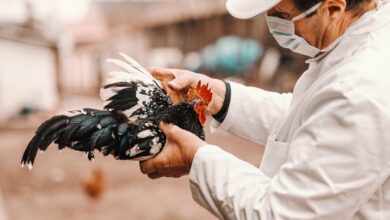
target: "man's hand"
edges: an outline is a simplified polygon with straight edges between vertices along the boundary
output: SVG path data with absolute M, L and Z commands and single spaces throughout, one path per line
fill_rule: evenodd
M 175 104 L 178 102 L 183 101 L 186 97 L 189 87 L 195 87 L 199 80 L 204 84 L 208 83 L 210 88 L 213 93 L 213 98 L 210 104 L 209 113 L 214 114 L 218 113 L 222 107 L 225 96 L 226 90 L 225 83 L 221 80 L 212 78 L 202 74 L 196 73 L 186 70 L 159 68 L 152 67 L 147 69 L 155 78 L 161 81 L 168 94 L 172 99 Z
M 206 143 L 193 134 L 174 125 L 170 124 L 164 124 L 160 124 L 160 128 L 166 136 L 167 140 L 165 145 L 162 151 L 153 158 L 145 161 L 140 162 L 140 166 L 141 172 L 148 175 L 152 179 L 163 177 L 180 177 L 189 174 L 194 156 L 198 149 L 206 144 Z

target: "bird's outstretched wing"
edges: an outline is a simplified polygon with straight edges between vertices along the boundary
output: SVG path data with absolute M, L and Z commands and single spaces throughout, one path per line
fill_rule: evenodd
M 121 68 L 123 70 L 111 72 L 109 77 L 101 90 L 101 97 L 105 102 L 105 109 L 121 111 L 129 118 L 129 120 L 134 122 L 140 119 L 145 119 L 153 116 L 165 109 L 172 106 L 172 102 L 159 81 L 155 79 L 152 75 L 134 60 L 126 55 L 121 53 L 123 60 L 111 59 L 107 60 L 110 62 Z
M 142 119 L 142 123 L 136 124 L 131 123 L 125 115 L 116 111 L 108 111 L 92 109 L 84 109 L 80 111 L 73 111 L 71 116 L 63 115 L 55 116 L 43 123 L 37 130 L 35 135 L 28 145 L 23 155 L 21 163 L 30 167 L 33 165 L 38 150 L 45 151 L 52 142 L 56 143 L 60 150 L 67 148 L 88 153 L 88 159 L 93 159 L 95 150 L 101 151 L 105 155 L 111 154 L 117 159 L 125 160 L 126 159 L 143 160 L 151 157 L 159 152 L 165 143 L 165 137 L 154 122 Z

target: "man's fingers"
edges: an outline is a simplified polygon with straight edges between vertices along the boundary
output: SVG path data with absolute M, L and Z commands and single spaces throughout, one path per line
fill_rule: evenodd
M 168 123 L 161 122 L 159 126 L 159 127 L 167 137 L 171 138 L 173 135 L 179 131 L 178 127 L 172 124 L 168 124 Z
M 184 90 L 182 89 L 187 89 L 193 84 L 193 80 L 185 75 L 182 76 L 177 78 L 176 78 L 168 82 L 168 86 L 177 91 Z
M 156 166 L 154 162 L 153 158 L 145 161 L 141 161 L 140 164 L 140 169 L 143 174 L 148 174 L 156 172 Z
M 164 176 L 162 175 L 158 172 L 156 171 L 157 172 L 149 173 L 148 176 L 149 178 L 154 179 L 160 178 Z
M 157 67 L 146 67 L 146 70 L 153 75 L 154 74 L 173 74 L 171 70 L 172 69 Z
M 180 91 L 186 89 L 187 89 L 193 84 L 194 84 L 198 77 L 194 77 L 194 74 L 189 71 L 173 69 L 162 68 L 158 67 L 150 67 L 146 68 L 153 76 L 154 77 L 159 80 L 167 83 L 170 88 L 176 91 Z
M 169 69 L 157 68 L 154 67 L 146 69 L 151 73 L 153 77 L 161 81 L 170 81 L 176 78 L 176 73 L 175 75 L 174 70 Z

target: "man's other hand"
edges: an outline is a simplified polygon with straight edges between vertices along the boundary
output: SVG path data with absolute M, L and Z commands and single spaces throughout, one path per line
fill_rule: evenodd
M 141 172 L 148 175 L 152 179 L 163 177 L 173 177 L 177 178 L 189 174 L 194 156 L 199 148 L 207 144 L 207 143 L 202 140 L 195 135 L 174 125 L 161 123 L 160 128 L 166 136 L 167 140 L 165 145 L 162 151 L 154 157 L 148 160 L 140 162 L 140 166 Z

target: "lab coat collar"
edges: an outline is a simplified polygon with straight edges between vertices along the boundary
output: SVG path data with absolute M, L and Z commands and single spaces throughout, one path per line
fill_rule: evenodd
M 347 36 L 360 35 L 369 33 L 378 29 L 389 23 L 390 23 L 390 3 L 385 1 L 381 6 L 375 10 L 372 10 L 367 12 L 347 29 L 345 33 L 339 38 L 343 38 L 339 41 L 341 42 Z M 324 58 L 330 53 L 335 49 L 324 53 L 322 53 L 315 57 L 307 60 L 306 61 L 307 64 L 311 64 L 320 62 Z

